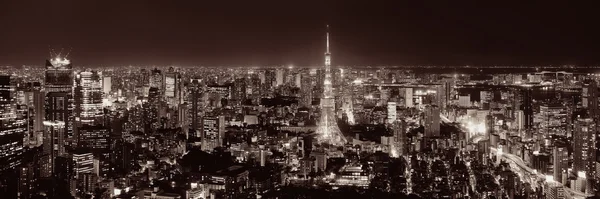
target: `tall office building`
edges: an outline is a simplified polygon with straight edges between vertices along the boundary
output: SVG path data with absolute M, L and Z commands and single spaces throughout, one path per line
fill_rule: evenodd
M 204 116 L 205 100 L 205 93 L 203 87 L 200 80 L 194 78 L 188 88 L 189 92 L 190 92 L 189 97 L 189 103 L 190 107 L 188 108 L 190 112 L 189 114 L 190 118 L 190 131 L 191 133 L 190 137 L 201 138 L 202 136 L 202 117 Z
M 33 106 L 31 114 L 33 115 L 33 129 L 31 133 L 32 135 L 32 140 L 34 140 L 35 141 L 33 145 L 38 146 L 42 145 L 43 136 L 44 128 L 44 124 L 43 124 L 45 117 L 45 93 L 46 92 L 42 91 L 41 87 L 37 87 L 39 88 L 34 88 L 33 93 Z
M 37 179 L 38 179 L 36 175 L 38 167 L 39 166 L 34 163 L 36 162 L 29 162 L 21 165 L 18 170 L 19 174 L 18 186 L 17 188 L 18 192 L 17 194 L 18 198 L 23 199 L 28 199 L 33 197 L 36 193 L 37 188 L 38 184 L 37 183 Z
M 566 182 L 567 174 L 569 159 L 568 151 L 566 146 L 558 145 L 554 147 L 553 152 L 553 175 L 555 180 L 559 182 L 563 182 L 564 177 Z
M 447 89 L 447 87 L 448 85 L 444 83 L 444 84 L 437 85 L 435 86 L 436 92 L 436 103 L 440 109 L 441 110 L 443 111 L 447 109 L 446 108 L 449 98 L 448 99 L 449 95 Z
M 105 76 L 103 77 L 102 78 L 102 90 L 104 94 L 104 95 L 108 95 L 112 90 L 112 77 L 110 76 Z
M 280 86 L 284 84 L 284 72 L 286 72 L 282 69 L 278 69 L 274 72 L 276 72 L 276 76 L 275 78 L 276 84 L 275 82 L 276 86 Z
M 413 88 L 405 88 L 404 101 L 405 99 L 405 107 L 412 108 L 414 106 L 413 95 Z
M 144 126 L 144 131 L 147 132 L 151 132 L 151 130 L 155 128 L 158 123 L 159 119 L 159 109 L 161 104 L 161 98 L 159 89 L 155 87 L 151 87 L 149 91 L 148 100 L 143 104 Z
M 62 121 L 64 123 L 65 135 L 68 139 L 73 139 L 73 127 L 74 115 L 72 114 L 73 110 L 73 81 L 74 77 L 73 69 L 70 61 L 65 58 L 57 57 L 46 61 L 45 84 L 46 97 L 45 102 L 45 121 L 56 122 Z
M 550 181 L 545 184 L 544 193 L 545 197 L 543 198 L 552 199 L 564 199 L 568 193 L 564 190 L 564 186 L 563 186 L 559 183 L 555 181 Z
M 576 121 L 575 125 L 575 129 L 573 137 L 573 173 L 585 172 L 587 179 L 594 179 L 596 170 L 595 169 L 595 160 L 596 156 L 595 143 L 595 133 L 596 125 L 592 118 L 581 118 Z
M 24 135 L 21 128 L 19 127 L 17 119 L 16 108 L 13 103 L 14 101 L 14 88 L 11 84 L 11 80 L 10 76 L 0 76 L 0 172 L 9 169 L 16 168 L 21 162 L 23 151 L 23 141 Z
M 75 178 L 80 178 L 80 174 L 87 173 L 92 173 L 94 168 L 93 162 L 94 158 L 94 157 L 91 151 L 87 149 L 86 149 L 81 148 L 74 151 L 72 157 L 74 165 Z
M 41 177 L 51 177 L 55 174 L 56 168 L 56 159 L 59 157 L 65 156 L 65 138 L 66 126 L 65 122 L 61 121 L 45 121 L 44 123 L 45 131 L 44 129 L 43 152 L 44 154 L 41 172 Z
M 106 176 L 110 169 L 110 165 L 111 155 L 113 152 L 110 147 L 113 142 L 110 135 L 110 129 L 102 126 L 84 126 L 79 129 L 79 137 L 77 146 L 81 148 L 88 149 L 92 152 L 94 156 L 93 158 L 99 160 L 98 168 L 100 176 Z
M 225 128 L 225 121 L 223 116 L 218 116 L 216 117 L 204 117 L 202 121 L 203 128 L 202 129 L 202 145 L 201 147 L 203 151 L 211 152 L 214 148 L 221 147 L 223 143 Z
M 589 82 L 583 86 L 582 93 L 582 104 L 583 106 L 588 112 L 589 117 L 593 120 L 596 125 L 596 128 L 597 128 L 600 123 L 600 114 L 598 104 L 598 89 L 597 82 L 594 80 L 588 80 Z M 600 139 L 600 135 L 597 129 L 594 129 L 596 139 Z M 596 143 L 594 147 L 600 147 L 600 143 Z M 599 157 L 596 157 L 597 161 Z
M 85 125 L 93 125 L 102 124 L 102 120 L 104 116 L 102 100 L 102 73 L 95 71 L 87 71 L 81 72 L 76 76 L 74 98 L 75 104 L 75 120 L 78 127 Z
M 406 155 L 408 153 L 408 149 L 405 130 L 406 128 L 406 124 L 404 120 L 398 120 L 393 123 L 393 133 L 394 145 L 393 147 L 391 156 L 394 157 L 398 157 Z
M 395 122 L 397 118 L 396 106 L 396 102 L 392 101 L 388 101 L 387 104 L 387 119 L 390 124 Z
M 180 94 L 181 90 L 180 85 L 181 78 L 178 72 L 172 67 L 170 67 L 164 76 L 164 95 L 169 105 L 173 107 L 179 105 L 180 101 Z
M 440 136 L 440 110 L 438 106 L 436 105 L 429 105 L 425 107 L 424 118 L 424 124 L 423 122 L 425 138 L 426 137 L 436 137 Z
M 598 114 L 598 89 L 597 84 L 595 80 L 590 80 L 589 83 L 584 86 L 582 90 L 582 106 L 588 110 L 589 115 L 593 118 Z
M 531 130 L 533 127 L 534 114 L 533 103 L 533 92 L 532 88 L 528 87 L 524 87 L 522 97 L 523 102 L 522 104 L 522 108 L 524 115 L 524 128 L 527 130 Z
M 156 68 L 155 69 L 151 71 L 150 76 L 150 87 L 159 88 L 159 90 L 162 90 L 163 88 L 163 76 L 162 71 Z
M 247 98 L 247 87 L 246 78 L 239 78 L 234 81 L 232 92 L 232 98 L 236 103 L 242 105 L 240 104 L 244 103 Z

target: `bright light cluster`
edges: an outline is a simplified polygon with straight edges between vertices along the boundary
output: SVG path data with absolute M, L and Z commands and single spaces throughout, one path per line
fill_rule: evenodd
M 50 61 L 52 65 L 57 67 L 62 66 L 64 66 L 70 64 L 70 60 L 69 60 L 66 58 L 57 57 L 50 60 Z
M 468 128 L 469 133 L 477 135 L 480 134 L 484 134 L 486 130 L 486 127 L 484 123 L 482 123 L 476 124 L 472 122 L 468 122 L 466 126 L 467 130 Z

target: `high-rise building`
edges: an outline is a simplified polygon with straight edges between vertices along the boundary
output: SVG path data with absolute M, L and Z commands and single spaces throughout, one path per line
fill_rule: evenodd
M 110 150 L 110 145 L 111 141 L 110 134 L 110 129 L 103 126 L 85 126 L 80 129 L 80 135 L 77 144 L 78 147 L 92 149 L 92 151 L 97 150 L 107 151 Z
M 393 147 L 391 156 L 394 157 L 398 157 L 406 155 L 408 152 L 407 148 L 408 150 L 405 128 L 406 130 L 406 125 L 404 120 L 398 120 L 393 123 L 393 133 L 394 145 Z
M 395 122 L 397 118 L 396 106 L 396 102 L 392 101 L 388 101 L 390 102 L 387 102 L 387 119 L 390 124 Z
M 277 71 L 276 69 L 276 76 L 275 78 L 276 82 L 276 86 L 280 86 L 284 84 L 284 72 L 286 72 L 282 69 L 278 69 Z
M 74 151 L 72 157 L 74 165 L 75 178 L 79 178 L 80 174 L 87 173 L 92 173 L 94 168 L 93 162 L 94 158 L 94 157 L 91 151 L 87 149 L 86 149 L 81 148 Z
M 150 78 L 150 87 L 159 88 L 159 92 L 163 87 L 163 78 L 162 71 L 158 69 L 155 68 L 155 69 L 151 71 Z
M 543 134 L 550 135 L 566 135 L 567 113 L 567 108 L 559 104 L 547 104 L 540 106 L 540 114 L 536 115 L 536 119 L 540 122 L 538 126 L 539 132 Z
M 178 105 L 180 101 L 179 97 L 180 97 L 181 88 L 179 87 L 180 85 L 180 78 L 181 78 L 178 72 L 172 67 L 170 67 L 168 71 L 165 73 L 164 78 L 164 94 L 166 98 L 169 105 L 174 106 Z
M 596 125 L 592 118 L 581 118 L 576 121 L 575 126 L 575 130 L 573 134 L 573 172 L 576 173 L 581 172 L 585 172 L 587 179 L 594 179 L 595 175 L 595 160 L 596 156 L 595 143 L 595 133 Z
M 75 119 L 77 126 L 102 124 L 103 115 L 102 92 L 102 84 L 101 73 L 96 71 L 87 71 L 81 72 L 76 76 L 76 82 L 74 95 L 75 107 Z
M 411 108 L 414 106 L 413 92 L 413 88 L 405 88 L 405 96 L 404 94 L 405 105 L 406 107 Z
M 36 193 L 38 185 L 37 181 L 38 179 L 37 172 L 39 168 L 35 161 L 25 161 L 18 169 L 19 176 L 17 189 L 18 191 L 17 196 L 21 199 L 28 199 L 33 197 Z
M 143 104 L 144 126 L 144 131 L 147 132 L 151 132 L 151 130 L 155 128 L 158 123 L 159 119 L 159 111 L 161 104 L 161 100 L 160 93 L 159 89 L 155 87 L 151 87 L 149 91 L 148 100 Z
M 17 119 L 16 108 L 13 104 L 14 100 L 14 88 L 11 84 L 11 80 L 10 76 L 0 76 L 0 171 L 15 168 L 20 165 L 22 160 L 23 148 L 23 141 L 24 135 L 20 125 L 18 123 Z
M 56 159 L 66 155 L 65 148 L 65 138 L 66 126 L 64 121 L 45 121 L 44 123 L 45 131 L 44 129 L 43 151 L 45 156 L 42 158 L 44 158 L 41 171 L 41 177 L 52 177 L 55 173 Z
M 547 182 L 544 191 L 545 198 L 550 199 L 565 199 L 567 194 L 562 186 L 563 185 L 555 181 L 550 181 L 552 182 Z
M 246 78 L 239 78 L 235 80 L 234 83 L 232 91 L 232 98 L 237 104 L 241 104 L 245 102 L 246 98 L 246 94 L 247 87 Z
M 74 114 L 72 114 L 74 106 L 73 105 L 73 83 L 74 75 L 72 66 L 70 61 L 65 58 L 57 57 L 46 61 L 46 67 L 45 80 L 44 82 L 46 95 L 45 104 L 45 121 L 57 122 L 61 120 L 64 124 L 66 138 L 73 139 L 73 128 Z
M 445 110 L 449 99 L 448 98 L 449 96 L 447 88 L 448 85 L 444 84 L 437 85 L 435 86 L 436 92 L 436 103 L 440 108 L 442 111 Z
M 225 121 L 223 116 L 219 116 L 215 117 L 204 117 L 202 120 L 202 143 L 201 147 L 203 151 L 207 151 L 210 152 L 214 149 L 222 146 L 224 137 L 225 127 Z
M 533 127 L 534 118 L 533 99 L 533 89 L 529 87 L 525 87 L 523 90 L 523 95 L 522 93 L 523 99 L 522 108 L 524 115 L 524 126 L 525 130 L 531 130 Z
M 439 137 L 440 133 L 440 110 L 438 106 L 436 105 L 429 105 L 425 107 L 424 116 L 424 124 L 423 122 L 425 138 L 426 137 Z
M 44 107 L 45 103 L 45 92 L 40 89 L 42 88 L 34 88 L 33 93 L 33 106 L 31 114 L 33 115 L 33 122 L 32 120 L 33 125 L 32 136 L 32 140 L 35 140 L 34 146 L 38 146 L 42 145 L 43 136 L 44 128 L 45 109 Z
M 531 156 L 532 168 L 534 169 L 539 173 L 547 175 L 549 175 L 548 169 L 550 161 L 551 158 L 549 154 L 541 153 L 534 153 L 532 157 Z
M 98 175 L 102 176 L 106 176 L 110 169 L 111 154 L 113 154 L 110 147 L 113 142 L 110 135 L 110 129 L 103 126 L 84 126 L 79 129 L 78 147 L 88 149 L 92 152 L 94 156 L 93 158 L 100 160 L 98 165 L 99 169 Z
M 563 182 L 564 177 L 566 181 L 567 175 L 568 166 L 569 160 L 568 151 L 566 146 L 562 146 L 558 145 L 554 147 L 553 152 L 553 175 L 555 180 L 559 182 Z
M 102 79 L 102 90 L 104 94 L 104 95 L 108 95 L 112 90 L 112 77 L 110 76 L 104 76 Z
M 206 104 L 204 100 L 206 96 L 202 85 L 200 80 L 194 78 L 191 83 L 188 89 L 190 93 L 189 94 L 189 108 L 190 114 L 189 112 L 190 122 L 190 137 L 202 138 L 202 117 L 204 116 L 204 112 Z

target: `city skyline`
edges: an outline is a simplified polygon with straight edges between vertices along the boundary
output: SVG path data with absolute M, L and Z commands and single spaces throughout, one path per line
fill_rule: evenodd
M 584 199 L 600 197 L 600 67 L 585 65 L 598 62 L 596 39 L 592 6 L 557 4 L 490 5 L 416 2 L 322 2 L 301 4 L 272 1 L 246 2 L 155 2 L 138 0 L 97 2 L 64 0 L 50 1 L 0 1 L 0 45 L 0 198 L 39 199 L 43 198 L 88 199 L 226 199 L 415 198 Z
M 600 59 L 593 53 L 600 51 L 592 13 L 585 10 L 594 6 L 553 3 L 491 6 L 473 4 L 382 2 L 365 5 L 350 2 L 346 3 L 327 2 L 290 5 L 273 1 L 239 3 L 235 4 L 186 2 L 180 3 L 141 1 L 91 3 L 65 0 L 52 2 L 4 1 L 0 3 L 3 15 L 0 19 L 6 30 L 0 41 L 3 45 L 0 54 L 0 65 L 40 65 L 38 60 L 47 58 L 51 47 L 58 51 L 61 47 L 72 53 L 78 64 L 87 66 L 142 65 L 222 66 L 233 65 L 321 65 L 323 32 L 325 24 L 330 24 L 334 37 L 332 41 L 336 55 L 334 65 L 528 65 L 598 65 Z

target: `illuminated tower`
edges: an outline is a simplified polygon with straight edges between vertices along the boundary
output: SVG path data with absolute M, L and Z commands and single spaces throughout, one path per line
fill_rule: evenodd
M 73 123 L 74 119 L 73 108 L 73 89 L 74 77 L 73 68 L 69 59 L 58 57 L 46 61 L 45 84 L 45 90 L 46 94 L 44 110 L 45 116 L 45 121 L 50 121 L 55 122 L 60 121 L 64 122 L 65 132 L 65 136 L 70 139 L 73 139 Z
M 345 144 L 346 140 L 343 136 L 338 126 L 337 125 L 337 121 L 335 117 L 335 107 L 334 96 L 332 87 L 331 66 L 331 54 L 329 50 L 329 32 L 327 32 L 327 36 L 325 58 L 325 74 L 323 90 L 323 96 L 321 100 L 321 118 L 316 132 L 318 136 L 318 143 L 326 143 L 338 146 Z
M 0 171 L 7 170 L 19 166 L 21 162 L 23 151 L 23 133 L 20 129 L 20 127 L 16 112 L 16 108 L 13 104 L 14 100 L 14 88 L 11 84 L 11 80 L 10 76 L 1 75 L 0 78 Z
M 75 91 L 74 95 L 75 107 L 75 119 L 79 126 L 85 125 L 89 125 L 102 124 L 103 113 L 102 100 L 102 76 L 101 72 L 93 71 L 85 71 L 77 74 L 75 79 L 76 85 L 74 89 Z
M 596 168 L 595 160 L 596 156 L 595 143 L 595 134 L 596 124 L 592 118 L 579 118 L 575 124 L 575 129 L 573 135 L 573 171 L 579 175 L 586 180 L 587 184 L 591 184 L 596 175 Z M 585 191 L 591 191 L 592 189 L 592 188 L 588 186 Z

